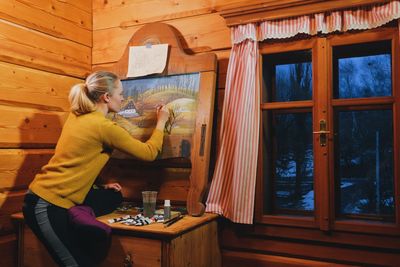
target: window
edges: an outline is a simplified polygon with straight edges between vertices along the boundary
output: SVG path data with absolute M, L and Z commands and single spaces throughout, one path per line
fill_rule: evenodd
M 398 68 L 394 60 L 398 54 L 398 39 L 396 29 L 385 28 L 366 32 L 342 34 L 283 43 L 267 44 L 261 46 L 262 59 L 262 125 L 260 145 L 260 162 L 256 212 L 258 222 L 270 224 L 318 228 L 322 230 L 342 230 L 354 232 L 399 234 L 400 228 L 396 220 L 399 209 L 396 194 L 399 183 L 398 167 L 399 141 L 397 111 L 400 100 L 395 96 L 399 94 L 398 83 L 394 78 Z
M 335 129 L 336 140 L 335 145 L 335 178 L 337 205 L 337 216 L 341 218 L 353 218 L 388 221 L 394 221 L 394 216 L 393 149 L 393 119 L 392 110 L 388 109 L 373 110 L 337 111 L 335 113 L 336 126 Z
M 264 172 L 272 179 L 266 180 L 269 197 L 265 199 L 264 210 L 268 213 L 276 214 L 285 213 L 314 212 L 313 181 L 312 116 L 311 108 L 304 109 L 285 109 L 264 111 L 264 119 L 263 123 L 265 136 L 265 140 L 271 140 L 271 142 L 264 142 L 264 150 L 269 157 L 264 166 Z M 267 85 L 263 93 L 264 101 L 278 102 L 291 102 L 303 100 L 312 100 L 312 75 L 311 50 L 272 54 L 263 56 L 264 79 Z

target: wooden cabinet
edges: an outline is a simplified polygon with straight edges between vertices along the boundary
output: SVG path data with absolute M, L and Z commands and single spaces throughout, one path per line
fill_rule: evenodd
M 163 224 L 159 223 L 143 226 L 127 226 L 120 224 L 112 224 L 113 232 L 112 244 L 109 253 L 107 257 L 101 266 L 104 267 L 108 266 L 125 267 L 133 266 L 138 267 L 151 267 L 155 266 L 172 267 L 188 266 L 199 267 L 216 267 L 221 266 L 221 258 L 219 248 L 217 230 L 217 215 L 207 213 L 200 217 L 196 217 L 186 216 L 181 220 L 169 227 L 165 228 Z M 19 213 L 12 216 L 17 221 L 18 231 L 18 266 L 23 267 L 56 266 L 43 246 L 28 227 L 24 223 L 22 214 Z M 111 214 L 99 218 L 100 221 L 107 222 L 108 218 L 121 216 L 117 214 Z
M 100 265 L 105 267 L 110 266 L 122 266 L 126 267 L 131 266 L 162 266 L 162 240 L 120 235 L 114 235 L 108 257 L 107 256 L 106 260 Z

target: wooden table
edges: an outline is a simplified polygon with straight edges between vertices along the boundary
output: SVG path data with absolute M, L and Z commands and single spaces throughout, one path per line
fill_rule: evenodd
M 195 217 L 187 216 L 167 228 L 161 222 L 143 226 L 127 226 L 119 223 L 109 224 L 113 230 L 113 236 L 111 248 L 107 257 L 101 266 L 113 267 L 116 266 L 153 266 L 174 267 L 187 266 L 216 267 L 221 266 L 221 259 L 218 242 L 217 225 L 217 215 L 207 213 L 200 217 Z M 22 213 L 17 213 L 12 216 L 17 223 L 18 227 L 18 266 L 28 266 L 32 267 L 47 266 L 56 266 L 44 248 L 27 226 L 25 226 Z M 119 217 L 127 214 L 114 213 L 97 218 L 106 224 L 108 219 Z

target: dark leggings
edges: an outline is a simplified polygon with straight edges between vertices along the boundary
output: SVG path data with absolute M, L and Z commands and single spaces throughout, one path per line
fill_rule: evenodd
M 76 266 L 87 267 L 94 266 L 103 259 L 107 251 L 100 251 L 108 248 L 106 244 L 99 244 L 92 241 L 77 233 L 69 223 L 68 214 L 68 210 L 54 205 L 44 200 L 31 192 L 27 192 L 24 201 L 23 212 L 26 224 L 29 226 L 38 238 L 44 245 L 52 257 L 59 266 Z M 113 190 L 97 189 L 91 189 L 86 198 L 83 204 L 92 207 L 96 215 L 99 216 L 112 212 L 122 201 L 122 196 L 120 192 L 114 192 Z

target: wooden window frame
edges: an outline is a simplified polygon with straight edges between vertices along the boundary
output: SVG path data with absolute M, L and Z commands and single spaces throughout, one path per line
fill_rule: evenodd
M 399 136 L 400 130 L 400 91 L 398 78 L 399 74 L 399 42 L 398 29 L 386 27 L 372 30 L 312 37 L 308 39 L 294 41 L 270 42 L 260 44 L 260 54 L 269 54 L 310 49 L 312 50 L 312 101 L 306 101 L 261 103 L 260 107 L 261 111 L 267 110 L 282 109 L 312 108 L 313 116 L 313 131 L 318 131 L 318 121 L 325 118 L 328 122 L 328 129 L 332 130 L 328 137 L 329 141 L 327 147 L 313 146 L 315 162 L 314 167 L 314 194 L 315 202 L 314 216 L 288 216 L 263 214 L 263 202 L 264 194 L 262 142 L 262 138 L 260 138 L 259 157 L 256 194 L 255 221 L 258 226 L 255 231 L 266 231 L 263 225 L 279 229 L 283 226 L 289 226 L 305 233 L 319 229 L 320 231 L 346 232 L 354 234 L 375 234 L 393 236 L 400 236 L 400 209 L 399 205 L 400 181 L 399 164 L 400 140 Z M 334 173 L 333 120 L 335 108 L 345 109 L 351 104 L 353 109 L 375 108 L 393 105 L 393 142 L 394 156 L 393 160 L 394 172 L 394 182 L 395 220 L 394 224 L 359 220 L 338 220 L 335 216 L 335 184 Z M 333 99 L 332 50 L 334 46 L 380 41 L 391 40 L 392 64 L 392 96 L 368 98 L 348 99 Z M 262 82 L 262 71 L 260 71 L 260 79 Z M 262 136 L 262 127 L 260 127 L 260 137 Z M 315 145 L 317 136 L 313 138 Z M 320 159 L 328 156 L 328 160 Z M 328 180 L 321 178 L 316 177 L 327 177 Z M 260 56 L 260 67 L 262 62 Z
M 399 75 L 399 37 L 397 28 L 381 28 L 358 33 L 349 33 L 338 35 L 332 35 L 327 37 L 328 59 L 328 72 L 332 73 L 332 47 L 340 45 L 344 45 L 387 40 L 391 40 L 392 66 L 392 96 L 386 97 L 374 97 L 374 99 L 363 98 L 359 99 L 332 99 L 333 88 L 332 75 L 329 76 L 328 90 L 329 96 L 332 102 L 330 113 L 330 121 L 333 122 L 334 108 L 339 108 L 344 109 L 350 105 L 359 107 L 352 109 L 371 109 L 383 106 L 393 105 L 393 142 L 394 156 L 393 160 L 394 174 L 393 178 L 394 182 L 395 221 L 394 224 L 360 220 L 337 220 L 333 207 L 330 212 L 331 229 L 335 231 L 344 231 L 381 234 L 390 235 L 400 235 L 400 222 L 399 218 L 400 214 L 399 203 L 400 182 L 399 167 L 399 132 L 400 98 L 400 91 L 398 79 Z M 330 202 L 334 204 L 334 164 L 333 160 L 334 148 L 330 149 L 330 176 Z M 331 130 L 334 131 L 332 124 Z
M 315 217 L 309 216 L 295 216 L 267 215 L 263 214 L 264 206 L 263 208 L 264 185 L 262 170 L 262 164 L 258 164 L 258 170 L 256 192 L 255 219 L 258 222 L 266 224 L 275 224 L 289 226 L 298 226 L 310 228 L 315 228 L 317 224 Z M 312 39 L 281 43 L 271 44 L 260 47 L 260 54 L 270 54 L 294 51 L 303 50 L 312 50 L 312 86 L 313 90 L 312 95 L 312 99 L 315 99 L 315 88 L 317 81 L 315 76 L 316 62 L 316 51 L 318 43 L 316 39 L 312 37 Z M 315 106 L 314 105 L 313 100 L 303 100 L 304 101 L 282 102 L 261 103 L 261 111 L 268 110 L 274 110 L 281 109 L 292 110 L 300 108 L 311 108 L 313 114 Z M 259 158 L 259 162 L 263 162 L 262 147 L 262 141 L 260 138 Z M 260 71 L 260 80 L 262 80 L 262 71 Z M 260 136 L 262 136 L 262 127 L 260 127 Z M 262 66 L 261 61 L 262 63 L 260 55 L 260 66 Z M 315 208 L 315 214 L 318 212 Z M 263 99 L 262 95 L 261 91 L 261 99 Z M 315 123 L 313 117 L 313 124 Z

